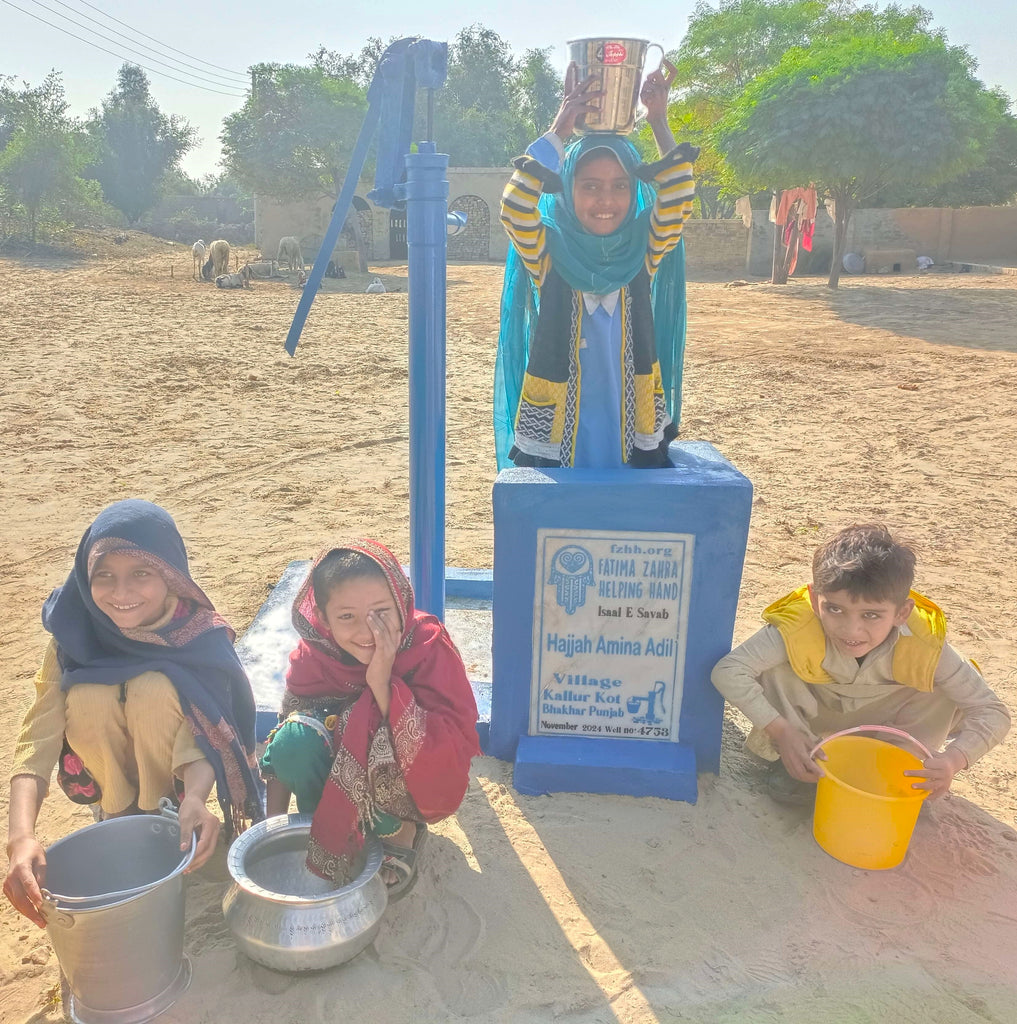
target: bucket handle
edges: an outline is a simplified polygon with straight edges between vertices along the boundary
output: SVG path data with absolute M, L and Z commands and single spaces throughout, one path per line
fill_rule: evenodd
M 665 50 L 661 44 L 650 43 L 647 47 L 647 54 L 652 48 L 660 49 L 661 53 L 661 61 L 658 69 L 664 78 L 665 87 L 670 87 L 674 81 L 678 73 L 677 68 L 672 62 L 667 59 Z
M 823 745 L 830 740 L 844 736 L 864 732 L 881 732 L 891 734 L 909 741 L 915 745 L 923 754 L 926 759 L 934 756 L 930 750 L 919 740 L 906 731 L 891 726 L 875 725 L 863 725 L 842 730 L 827 736 L 817 744 L 810 753 L 810 757 L 814 758 Z
M 62 912 L 55 896 L 45 888 L 41 888 L 42 902 L 38 910 L 48 926 L 56 925 L 68 929 L 74 926 L 73 915 Z
M 57 911 L 61 904 L 72 906 L 84 904 L 95 904 L 97 900 L 102 900 L 104 906 L 139 895 L 152 889 L 154 884 L 160 884 L 182 873 L 190 864 L 196 852 L 197 835 L 192 834 L 190 848 L 186 855 L 172 872 L 156 883 L 151 883 L 126 890 L 83 897 L 55 894 L 46 888 L 42 888 L 43 904 L 41 911 L 45 918 L 47 910 Z M 158 817 L 162 817 L 174 823 L 178 822 L 178 814 L 171 800 L 165 797 L 160 800 Z M 58 918 L 56 922 L 70 927 L 74 920 L 62 920 Z

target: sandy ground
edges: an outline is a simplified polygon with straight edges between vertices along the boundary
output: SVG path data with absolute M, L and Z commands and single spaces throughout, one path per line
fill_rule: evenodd
M 580 795 L 529 798 L 513 792 L 509 765 L 481 757 L 461 813 L 435 828 L 414 893 L 392 908 L 373 947 L 345 968 L 302 978 L 269 972 L 236 953 L 218 907 L 227 884 L 222 856 L 188 882 L 187 947 L 196 971 L 191 989 L 162 1019 L 168 1024 L 306 1020 L 573 1022 L 923 1022 L 1012 1022 L 1017 1016 L 1017 848 L 1014 744 L 1007 741 L 957 780 L 954 795 L 923 812 L 905 866 L 888 873 L 857 871 L 828 858 L 811 839 L 809 816 L 772 805 L 740 750 L 744 721 L 726 719 L 723 773 L 701 778 L 699 804 Z M 185 248 L 134 238 L 124 247 L 95 243 L 86 259 L 0 259 L 0 414 L 3 454 L 0 482 L 3 729 L 5 767 L 46 638 L 38 621 L 41 600 L 67 573 L 77 540 L 96 511 L 113 499 L 142 495 L 171 509 L 188 543 L 194 573 L 239 631 L 246 627 L 287 563 L 349 530 L 377 536 L 407 557 L 406 267 L 383 268 L 385 295 L 327 292 L 319 295 L 295 360 L 281 350 L 298 294 L 283 281 L 230 292 L 194 283 Z M 1014 519 L 1017 278 L 936 274 L 912 278 L 847 279 L 834 294 L 817 278 L 782 287 L 692 283 L 683 437 L 711 441 L 755 482 L 755 502 L 735 640 L 749 636 L 765 603 L 803 581 L 816 540 L 852 520 L 880 518 L 918 545 L 920 583 L 950 614 L 952 636 L 1011 706 L 1017 706 L 1017 527 Z M 457 264 L 449 268 L 448 561 L 487 568 L 492 558 L 490 401 L 500 267 Z M 4 905 L 0 912 L 0 1021 L 61 1020 L 58 967 L 46 937 Z M 48 843 L 90 820 L 56 793 L 43 807 L 39 835 Z

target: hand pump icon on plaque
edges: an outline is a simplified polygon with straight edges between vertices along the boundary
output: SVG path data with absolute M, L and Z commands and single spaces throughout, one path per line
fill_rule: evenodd
M 632 720 L 635 724 L 658 725 L 664 722 L 666 714 L 663 697 L 666 691 L 666 684 L 662 681 L 657 681 L 652 689 L 644 697 L 636 696 L 631 696 L 627 699 L 626 706 L 628 713 L 635 716 Z M 646 708 L 645 714 L 637 716 L 640 706 L 645 704 Z M 659 709 L 659 717 L 657 713 Z

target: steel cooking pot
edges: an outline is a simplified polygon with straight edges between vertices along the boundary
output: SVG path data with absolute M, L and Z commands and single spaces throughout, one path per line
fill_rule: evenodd
M 254 825 L 235 840 L 226 858 L 233 883 L 223 899 L 223 914 L 240 949 L 250 958 L 267 967 L 283 971 L 310 971 L 333 967 L 351 959 L 373 941 L 387 905 L 387 889 L 379 874 L 383 855 L 380 839 L 368 835 L 365 846 L 366 858 L 361 872 L 351 883 L 339 889 L 307 870 L 305 863 L 312 816 L 293 814 L 276 816 Z

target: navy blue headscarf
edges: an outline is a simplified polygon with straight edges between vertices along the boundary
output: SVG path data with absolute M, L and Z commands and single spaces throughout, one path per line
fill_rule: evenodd
M 243 829 L 244 821 L 263 818 L 263 787 L 255 766 L 255 703 L 247 676 L 233 648 L 234 633 L 190 575 L 184 543 L 169 513 L 148 501 L 129 499 L 113 504 L 101 512 L 82 537 L 68 581 L 51 592 L 43 607 L 42 622 L 56 641 L 64 691 L 79 683 L 118 685 L 147 671 L 163 672 L 173 684 L 198 745 L 215 770 L 217 795 L 229 833 Z M 158 628 L 142 627 L 122 630 L 94 603 L 89 580 L 100 558 L 113 552 L 130 554 L 151 564 L 180 602 L 172 620 Z

